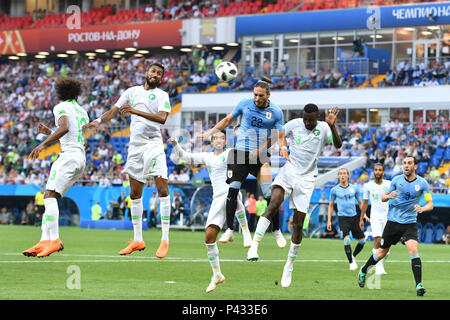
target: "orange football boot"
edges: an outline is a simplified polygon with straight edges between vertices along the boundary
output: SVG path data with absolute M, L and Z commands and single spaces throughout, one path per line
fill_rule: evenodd
M 143 241 L 138 242 L 133 240 L 128 241 L 129 245 L 125 248 L 121 250 L 120 250 L 119 254 L 121 255 L 125 255 L 130 254 L 135 251 L 141 251 L 145 249 L 145 242 Z
M 167 257 L 166 256 L 168 252 L 169 244 L 166 240 L 162 240 L 158 249 L 156 253 L 156 257 L 161 259 L 165 257 Z
M 39 241 L 37 244 L 30 248 L 22 252 L 22 254 L 29 257 L 31 256 L 35 256 L 43 250 L 46 245 L 50 243 L 50 240 L 41 240 L 43 241 Z
M 51 241 L 45 246 L 41 252 L 36 255 L 39 258 L 48 256 L 53 253 L 56 252 L 62 251 L 64 248 L 63 244 L 59 238 L 57 240 Z

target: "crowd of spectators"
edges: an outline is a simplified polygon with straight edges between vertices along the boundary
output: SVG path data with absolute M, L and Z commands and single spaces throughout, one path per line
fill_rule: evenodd
M 431 165 L 430 161 L 435 150 L 439 148 L 450 148 L 450 138 L 449 133 L 450 125 L 448 116 L 441 115 L 433 124 L 424 125 L 420 118 L 416 124 L 407 126 L 397 120 L 390 119 L 384 126 L 370 129 L 364 117 L 358 123 L 352 120 L 347 128 L 340 126 L 339 129 L 342 136 L 343 145 L 338 151 L 329 143 L 323 151 L 323 156 L 339 156 L 343 157 L 358 156 L 365 156 L 367 160 L 365 167 L 357 176 L 351 175 L 350 182 L 355 184 L 362 193 L 363 184 L 374 178 L 371 169 L 376 162 L 384 165 L 386 176 L 389 180 L 402 172 L 402 162 L 406 155 L 412 155 L 420 162 L 428 163 L 427 168 L 423 175 L 428 182 L 434 193 L 447 193 L 450 186 L 450 166 L 446 172 L 439 173 L 438 166 Z M 438 164 L 444 164 L 443 160 Z
M 289 69 L 284 60 L 279 63 L 276 68 L 272 68 L 269 61 L 266 60 L 263 65 L 262 74 L 271 78 L 275 82 L 271 90 L 294 90 L 311 89 L 334 88 L 342 88 L 346 89 L 359 87 L 366 81 L 365 87 L 369 88 L 374 87 L 409 86 L 426 86 L 449 85 L 450 60 L 446 58 L 441 63 L 438 59 L 427 64 L 422 62 L 413 67 L 408 61 L 403 61 L 396 66 L 393 70 L 388 71 L 383 79 L 377 83 L 373 84 L 374 80 L 352 74 L 346 66 L 341 70 L 337 69 L 333 70 L 329 69 L 325 70 L 321 68 L 317 71 L 315 68 L 310 73 L 298 75 L 298 73 L 288 74 Z M 237 77 L 230 85 L 232 91 L 236 91 L 249 90 L 258 79 L 254 77 L 252 72 L 240 72 Z
M 45 138 L 42 134 L 38 134 L 36 124 L 41 121 L 49 126 L 54 127 L 52 107 L 58 102 L 54 94 L 54 86 L 57 78 L 71 76 L 84 82 L 83 94 L 78 98 L 78 103 L 87 110 L 91 119 L 97 118 L 111 107 L 124 89 L 144 82 L 145 67 L 157 58 L 134 57 L 119 59 L 98 58 L 91 60 L 75 55 L 65 63 L 45 61 L 15 62 L 0 65 L 0 184 L 17 184 L 44 185 L 51 165 L 58 155 L 53 153 L 44 159 L 30 160 L 26 157 L 36 145 Z M 341 150 L 337 151 L 330 145 L 325 148 L 324 155 L 331 156 L 366 155 L 372 163 L 379 160 L 396 175 L 399 171 L 400 163 L 405 153 L 416 154 L 420 161 L 429 161 L 432 151 L 438 146 L 447 147 L 449 143 L 441 132 L 433 135 L 432 128 L 421 122 L 414 128 L 404 127 L 398 120 L 389 122 L 369 135 L 369 128 L 364 118 L 358 123 L 351 121 L 348 128 L 341 127 L 341 132 L 347 142 Z M 127 186 L 127 180 L 121 173 L 126 160 L 127 146 L 118 151 L 111 142 L 112 133 L 128 127 L 129 117 L 112 119 L 110 123 L 101 124 L 99 131 L 88 139 L 89 143 L 87 147 L 88 162 L 80 183 L 84 185 L 115 186 Z M 221 57 L 204 47 L 195 47 L 190 55 L 165 56 L 159 59 L 167 69 L 161 89 L 171 92 L 172 105 L 178 103 L 181 87 L 195 87 L 194 79 L 202 73 L 211 77 L 216 65 L 221 62 Z M 198 168 L 184 163 L 168 152 L 174 168 L 170 173 L 169 179 L 173 183 L 190 183 Z M 256 79 L 250 74 L 245 75 L 241 73 L 231 85 L 236 90 L 251 89 Z M 197 123 L 191 122 L 186 129 L 191 133 L 199 133 L 216 125 L 212 121 Z M 196 152 L 206 151 L 209 147 L 195 141 L 195 134 L 190 141 L 183 141 L 186 149 Z M 431 166 L 426 175 L 436 189 L 443 188 L 448 177 L 443 176 L 435 181 L 430 180 Z M 442 132 L 448 134 L 448 117 L 442 117 L 434 123 L 442 123 Z M 320 71 L 311 73 L 308 78 L 317 80 L 330 78 Z M 338 72 L 332 79 L 349 79 L 352 77 L 345 68 L 343 73 Z M 164 142 L 169 138 L 167 130 L 162 131 Z M 379 148 L 380 141 L 389 143 L 386 148 Z M 166 143 L 166 150 L 170 152 L 171 146 Z M 275 84 L 273 90 L 282 89 Z M 197 87 L 196 91 L 206 89 Z M 331 84 L 335 81 L 324 80 Z M 388 142 L 397 142 L 396 146 Z

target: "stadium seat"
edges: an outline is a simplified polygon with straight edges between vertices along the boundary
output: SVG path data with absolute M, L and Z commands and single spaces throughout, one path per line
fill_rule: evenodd
M 422 242 L 422 237 L 423 227 L 421 223 L 419 222 L 417 222 L 418 230 L 418 238 L 419 242 Z
M 420 175 L 424 175 L 422 174 L 426 173 L 428 166 L 428 162 L 419 162 L 418 165 L 417 173 Z
M 448 148 L 445 150 L 444 156 L 444 160 L 446 161 L 450 161 L 450 147 L 446 147 Z
M 427 222 L 423 228 L 423 232 L 422 239 L 424 243 L 432 243 L 434 238 L 434 228 L 433 224 L 429 222 L 428 224 Z
M 441 239 L 445 231 L 445 227 L 443 223 L 438 223 L 435 225 L 434 232 L 434 236 L 433 241 L 435 241 Z

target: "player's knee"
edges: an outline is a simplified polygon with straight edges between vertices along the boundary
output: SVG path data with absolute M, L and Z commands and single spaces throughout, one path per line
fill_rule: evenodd
M 130 198 L 133 200 L 140 199 L 142 197 L 142 193 L 138 191 L 134 190 L 131 190 L 130 193 Z

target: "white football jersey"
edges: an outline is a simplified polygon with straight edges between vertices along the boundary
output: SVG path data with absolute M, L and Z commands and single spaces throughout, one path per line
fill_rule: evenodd
M 168 94 L 164 91 L 158 88 L 148 90 L 144 90 L 144 86 L 134 86 L 123 92 L 115 105 L 120 108 L 122 106 L 128 104 L 137 110 L 152 114 L 156 114 L 161 111 L 164 111 L 170 113 L 171 109 L 170 100 Z M 150 140 L 158 140 L 162 142 L 161 129 L 161 124 L 153 121 L 148 120 L 143 117 L 136 115 L 131 115 L 130 134 L 130 143 L 137 142 L 147 142 Z
M 388 191 L 391 184 L 391 181 L 383 179 L 381 185 L 379 185 L 373 180 L 366 183 L 364 185 L 363 200 L 370 200 L 371 204 L 371 214 L 370 219 L 379 219 L 383 220 L 387 219 L 388 209 L 389 211 L 389 205 L 388 201 L 384 202 L 381 201 L 383 195 Z
M 226 182 L 227 178 L 227 162 L 228 154 L 232 149 L 227 150 L 218 155 L 215 155 L 214 152 L 209 152 L 193 153 L 187 152 L 182 149 L 178 143 L 175 149 L 180 158 L 189 162 L 192 162 L 196 164 L 203 164 L 207 166 L 213 190 L 213 198 L 221 196 L 228 193 L 229 186 Z
M 314 172 L 317 174 L 317 166 L 318 158 L 321 154 L 324 147 L 327 141 L 332 141 L 332 134 L 329 125 L 325 122 L 319 121 L 314 129 L 310 131 L 305 126 L 301 117 L 290 121 L 284 125 L 286 138 L 289 146 L 291 163 L 298 169 L 300 174 L 304 174 Z
M 75 100 L 67 100 L 56 105 L 53 109 L 55 120 L 55 125 L 58 126 L 59 119 L 63 116 L 67 116 L 69 121 L 69 130 L 64 136 L 59 139 L 61 146 L 62 151 L 67 152 L 77 150 L 85 151 L 85 134 L 82 129 L 83 125 L 89 123 L 89 118 L 87 113 L 82 107 L 77 104 Z

